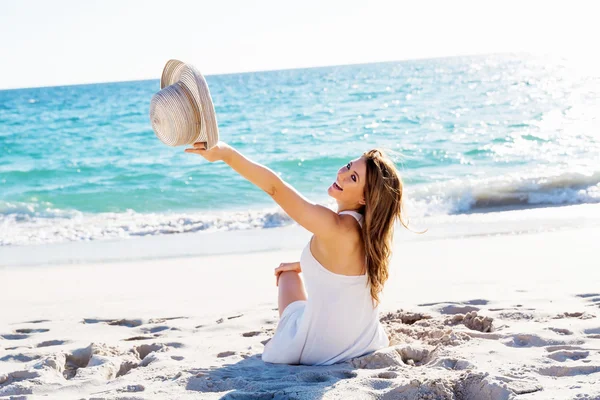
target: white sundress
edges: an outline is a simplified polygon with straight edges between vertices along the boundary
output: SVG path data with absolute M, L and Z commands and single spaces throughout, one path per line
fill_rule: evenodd
M 302 253 L 300 261 L 308 299 L 294 302 L 288 305 L 281 316 L 275 335 L 266 345 L 262 357 L 263 361 L 272 363 L 316 365 L 328 365 L 340 362 L 369 353 L 389 345 L 389 339 L 379 320 L 378 306 L 374 308 L 367 275 L 351 276 L 336 274 L 323 267 L 312 255 L 309 242 Z M 339 213 L 352 215 L 362 226 L 362 215 L 352 211 L 344 211 Z

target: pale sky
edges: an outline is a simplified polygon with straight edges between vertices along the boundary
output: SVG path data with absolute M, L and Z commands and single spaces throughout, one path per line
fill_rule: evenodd
M 305 0 L 299 1 L 277 0 L 215 0 L 211 1 L 153 0 L 0 0 L 0 89 L 159 78 L 164 64 L 171 57 L 193 64 L 206 75 L 224 73 L 333 65 L 504 52 L 552 53 L 583 57 L 596 57 L 600 34 L 594 1 L 495 1 Z

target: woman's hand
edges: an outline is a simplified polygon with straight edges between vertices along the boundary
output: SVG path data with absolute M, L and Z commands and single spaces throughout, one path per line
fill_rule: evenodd
M 276 277 L 276 285 L 278 286 L 279 277 L 282 272 L 289 271 L 294 271 L 299 273 L 302 272 L 301 267 L 299 262 L 295 262 L 293 263 L 281 263 L 277 269 L 276 267 L 274 272 Z
M 214 147 L 209 150 L 206 150 L 206 142 L 198 142 L 194 143 L 193 148 L 186 148 L 185 151 L 187 153 L 192 153 L 200 155 L 210 162 L 220 161 L 225 160 L 227 154 L 231 147 L 225 143 L 220 141 Z

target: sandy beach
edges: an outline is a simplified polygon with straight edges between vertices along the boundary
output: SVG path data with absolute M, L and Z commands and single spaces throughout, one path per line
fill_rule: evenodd
M 283 261 L 297 261 L 306 233 L 295 227 L 253 232 L 260 239 L 260 234 L 291 237 L 278 249 L 173 257 L 168 256 L 117 262 L 98 262 L 5 266 L 0 269 L 2 315 L 0 319 L 0 398 L 36 399 L 40 398 L 75 399 L 219 398 L 344 399 L 600 399 L 600 276 L 597 247 L 600 230 L 597 204 L 463 216 L 460 223 L 446 221 L 446 229 L 432 223 L 428 233 L 417 238 L 407 231 L 397 234 L 391 276 L 384 294 L 381 317 L 393 342 L 391 347 L 341 364 L 325 367 L 270 365 L 261 361 L 262 350 L 277 326 L 276 289 L 273 268 Z M 517 231 L 514 219 L 531 228 Z M 469 221 L 485 233 L 469 230 Z M 503 233 L 500 225 L 514 228 Z M 232 240 L 225 234 L 218 240 Z
M 194 399 L 290 400 L 600 400 L 600 56 L 588 46 L 598 34 L 598 18 L 588 4 L 530 1 L 477 2 L 321 1 L 286 2 L 5 0 L 0 3 L 3 62 L 0 77 L 0 400 L 178 400 Z M 294 302 L 280 323 L 276 268 L 297 270 L 304 269 L 308 303 Z M 296 276 L 288 271 L 282 279 L 281 307 L 304 297 Z M 346 360 L 329 366 L 271 364 L 277 359 L 318 364 Z M 370 309 L 371 298 L 380 298 L 379 309 Z

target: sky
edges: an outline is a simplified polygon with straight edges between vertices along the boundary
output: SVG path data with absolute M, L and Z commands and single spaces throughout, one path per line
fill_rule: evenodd
M 214 0 L 210 1 L 154 0 L 0 0 L 0 89 L 150 79 L 158 79 L 166 60 L 174 58 L 193 64 L 205 75 L 227 73 L 467 55 L 512 52 L 549 54 L 586 59 L 596 57 L 597 39 L 600 35 L 592 1 L 478 0 L 474 1 L 295 0 Z

